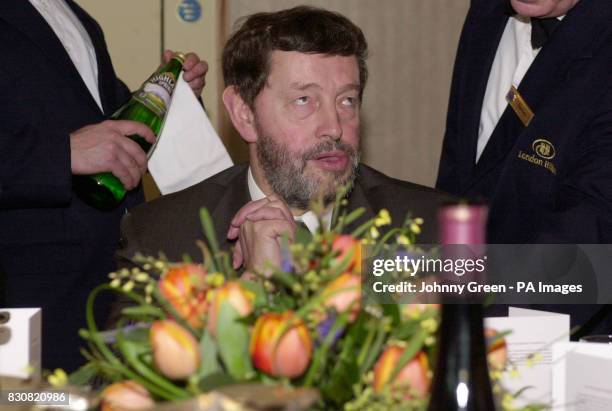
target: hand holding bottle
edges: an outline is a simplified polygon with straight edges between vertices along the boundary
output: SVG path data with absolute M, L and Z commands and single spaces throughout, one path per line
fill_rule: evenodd
M 200 58 L 197 54 L 190 52 L 185 55 L 185 60 L 183 66 L 183 78 L 189 85 L 196 96 L 200 96 L 205 85 L 205 76 L 208 70 L 208 65 L 206 61 L 200 59 Z M 163 59 L 164 64 L 168 63 L 176 53 L 170 50 L 164 50 Z
M 153 144 L 156 138 L 152 130 L 142 123 L 126 120 L 108 120 L 100 123 L 89 125 L 77 130 L 70 134 L 71 161 L 71 170 L 74 175 L 98 173 L 109 171 L 118 178 L 125 187 L 129 190 L 137 186 L 147 167 L 147 155 L 139 145 L 127 136 L 136 134 L 146 139 L 149 143 Z

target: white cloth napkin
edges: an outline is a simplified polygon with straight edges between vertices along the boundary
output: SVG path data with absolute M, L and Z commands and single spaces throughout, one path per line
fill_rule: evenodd
M 183 79 L 181 75 L 175 89 L 170 107 L 164 125 L 148 163 L 148 168 L 162 194 L 169 194 L 189 187 L 233 165 L 231 158 L 203 109 L 189 86 Z

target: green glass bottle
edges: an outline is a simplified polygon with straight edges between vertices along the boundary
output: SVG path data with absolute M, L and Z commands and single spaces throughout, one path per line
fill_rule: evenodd
M 129 101 L 114 113 L 110 118 L 118 120 L 130 120 L 139 122 L 148 126 L 156 136 L 159 136 L 176 84 L 183 66 L 185 56 L 180 53 L 176 53 L 171 60 L 150 76 L 132 96 Z M 104 210 L 114 209 L 124 199 L 127 191 L 119 179 L 109 172 L 97 173 L 99 174 L 74 176 L 73 181 L 75 191 L 81 199 L 93 207 Z M 137 143 L 149 155 L 153 146 L 139 135 L 127 136 Z

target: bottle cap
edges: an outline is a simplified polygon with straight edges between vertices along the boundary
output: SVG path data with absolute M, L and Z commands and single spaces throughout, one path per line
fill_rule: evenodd
M 185 56 L 182 52 L 176 52 L 172 58 L 178 60 L 182 65 L 184 62 L 186 57 Z
M 460 203 L 456 204 L 449 204 L 441 207 L 438 214 L 439 218 L 440 240 L 440 244 L 483 244 L 486 242 L 485 237 L 485 232 L 488 210 L 487 205 L 479 204 Z

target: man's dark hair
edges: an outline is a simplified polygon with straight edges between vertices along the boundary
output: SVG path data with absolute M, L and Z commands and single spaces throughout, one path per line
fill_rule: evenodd
M 337 13 L 314 7 L 301 6 L 290 9 L 267 13 L 257 13 L 246 17 L 238 29 L 230 38 L 224 47 L 222 61 L 225 86 L 233 85 L 243 100 L 252 108 L 256 97 L 265 85 L 270 71 L 271 52 L 275 50 L 317 54 L 348 56 L 355 56 L 358 63 L 360 78 L 360 98 L 365 86 L 368 74 L 365 60 L 367 56 L 367 44 L 362 30 L 345 17 Z

